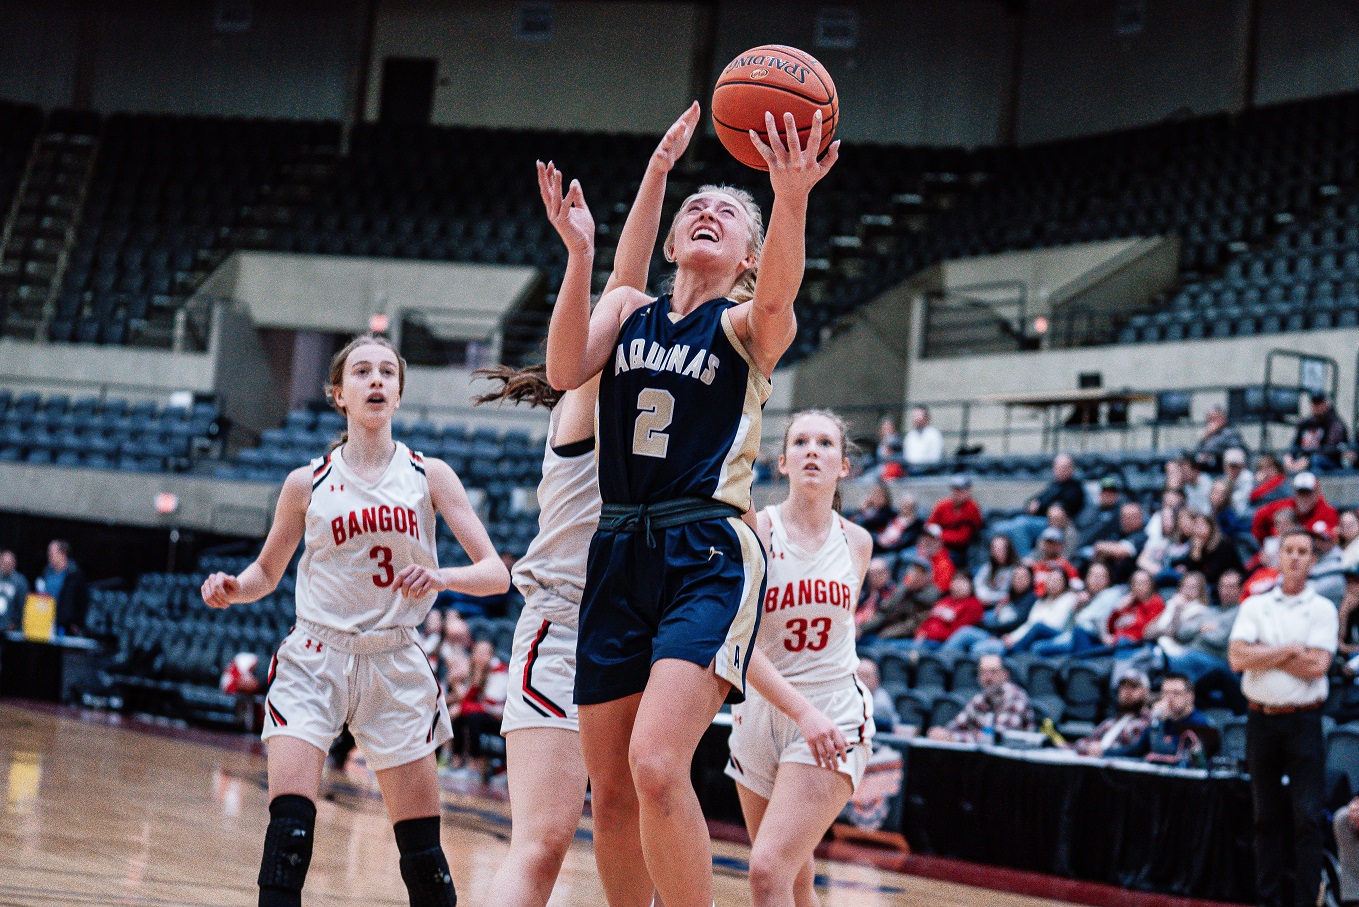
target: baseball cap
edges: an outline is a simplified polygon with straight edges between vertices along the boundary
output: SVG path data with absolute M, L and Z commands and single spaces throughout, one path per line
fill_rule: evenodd
M 1125 682 L 1133 682 L 1143 687 L 1150 688 L 1150 680 L 1147 674 L 1143 670 L 1134 667 L 1130 667 L 1121 672 L 1118 676 L 1115 686 L 1119 685 Z
M 938 524 L 932 523 L 927 523 L 924 527 L 924 532 L 936 538 L 942 538 L 942 529 Z
M 1239 448 L 1230 448 L 1223 454 L 1223 461 L 1224 465 L 1236 465 L 1245 466 L 1247 461 L 1245 451 Z
M 1040 536 L 1040 541 L 1064 542 L 1064 534 L 1058 527 L 1050 526 L 1043 530 Z
M 949 483 L 952 488 L 966 488 L 971 487 L 972 483 L 971 477 L 965 474 L 956 474 L 950 478 Z
M 1118 491 L 1122 491 L 1122 484 L 1119 479 L 1113 476 L 1106 476 L 1100 480 L 1099 487 L 1101 491 L 1109 490 Z
M 1317 488 L 1317 480 L 1314 474 L 1310 472 L 1300 472 L 1293 477 L 1292 484 L 1295 491 L 1315 491 Z

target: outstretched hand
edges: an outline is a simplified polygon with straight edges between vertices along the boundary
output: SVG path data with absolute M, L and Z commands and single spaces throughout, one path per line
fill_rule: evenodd
M 750 130 L 751 140 L 768 166 L 771 184 L 776 196 L 798 194 L 804 197 L 830 170 L 838 159 L 839 140 L 832 142 L 822 160 L 817 159 L 823 135 L 822 111 L 818 110 L 814 114 L 808 143 L 804 149 L 801 144 L 795 119 L 791 113 L 784 113 L 785 142 L 779 132 L 774 115 L 769 112 L 765 113 L 767 144 L 756 130 Z
M 650 163 L 651 167 L 661 173 L 669 173 L 687 148 L 699 121 L 701 110 L 699 103 L 695 100 L 667 131 L 653 153 Z
M 592 253 L 594 248 L 595 224 L 584 198 L 583 191 L 578 180 L 572 180 L 567 191 L 563 195 L 563 177 L 552 161 L 545 164 L 539 161 L 537 165 L 538 181 L 541 195 L 548 217 L 571 253 Z

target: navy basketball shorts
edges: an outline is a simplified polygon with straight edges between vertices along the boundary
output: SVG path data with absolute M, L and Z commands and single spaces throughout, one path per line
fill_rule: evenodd
M 609 702 L 644 691 L 654 662 L 666 658 L 681 659 L 705 667 L 712 665 L 717 675 L 732 684 L 728 702 L 743 701 L 747 658 L 755 643 L 765 586 L 765 552 L 754 531 L 740 518 L 717 518 L 651 531 L 654 547 L 648 545 L 647 532 L 596 532 L 590 547 L 577 646 L 575 701 L 581 705 Z

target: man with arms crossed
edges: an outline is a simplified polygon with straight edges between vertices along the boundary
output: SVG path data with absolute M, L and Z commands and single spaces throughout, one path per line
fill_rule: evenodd
M 1335 607 L 1307 583 L 1308 572 L 1315 559 L 1314 538 L 1304 529 L 1293 529 L 1281 537 L 1279 559 L 1280 583 L 1272 590 L 1246 599 L 1233 626 L 1228 654 L 1232 670 L 1243 673 L 1242 690 L 1248 700 L 1247 755 L 1254 807 L 1257 904 L 1283 907 L 1281 884 L 1284 868 L 1284 825 L 1292 816 L 1295 878 L 1292 903 L 1299 906 L 1317 903 L 1322 878 L 1323 790 L 1325 750 L 1321 719 L 1328 691 L 1327 674 L 1337 643 L 1338 619 Z M 1281 785 L 1286 774 L 1289 786 Z

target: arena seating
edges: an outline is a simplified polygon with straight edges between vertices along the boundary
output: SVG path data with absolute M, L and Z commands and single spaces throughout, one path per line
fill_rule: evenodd
M 34 227 L 39 225 L 38 212 L 20 212 L 16 206 L 17 196 L 34 149 L 34 142 L 42 123 L 42 114 L 37 107 L 0 102 L 0 219 L 0 293 L 0 324 L 5 324 L 11 306 L 24 302 L 37 291 L 28 289 L 30 241 L 16 234 L 22 233 L 22 220 L 31 219 Z
M 0 387 L 0 462 L 12 462 L 149 472 L 188 470 L 197 458 L 215 451 L 220 427 L 218 406 L 211 402 L 197 402 L 191 407 L 157 407 L 155 403 L 86 397 L 73 401 L 65 395 L 41 396 L 35 392 L 15 394 Z

